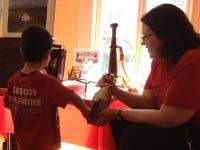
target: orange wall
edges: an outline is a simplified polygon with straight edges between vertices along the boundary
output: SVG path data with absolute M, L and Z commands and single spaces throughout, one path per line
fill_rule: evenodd
M 77 47 L 82 48 L 90 48 L 91 38 L 92 22 L 92 1 L 94 0 L 78 0 L 78 30 L 77 43 Z
M 67 56 L 65 74 L 67 74 L 67 72 L 72 65 L 73 61 L 73 49 L 76 47 L 77 43 L 77 35 L 78 11 L 78 0 L 56 0 L 55 16 L 54 23 L 54 36 L 57 38 L 56 43 L 64 45 L 67 50 Z
M 65 78 L 67 78 L 67 74 L 68 70 L 72 67 L 74 60 L 74 49 L 77 48 L 89 48 L 90 46 L 91 25 L 92 17 L 92 0 L 56 0 L 55 16 L 54 23 L 54 36 L 57 38 L 56 43 L 64 45 L 67 50 L 67 55 L 65 73 Z

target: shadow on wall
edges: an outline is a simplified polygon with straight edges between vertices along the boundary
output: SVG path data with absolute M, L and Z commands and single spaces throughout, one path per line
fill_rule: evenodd
M 18 70 L 19 70 L 23 67 L 24 61 L 20 53 L 20 38 L 9 38 L 5 37 L 7 38 L 0 38 L 0 88 L 4 88 L 8 86 L 7 85 L 9 79 L 12 74 Z

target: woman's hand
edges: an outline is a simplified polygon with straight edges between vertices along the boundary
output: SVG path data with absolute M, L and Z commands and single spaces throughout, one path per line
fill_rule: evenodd
M 104 125 L 113 119 L 117 117 L 117 113 L 119 110 L 120 109 L 108 108 L 104 110 L 98 114 L 97 115 L 95 118 L 95 120 L 93 120 L 92 124 L 97 125 L 95 126 L 100 126 Z
M 113 93 L 117 91 L 118 88 L 117 87 L 114 81 L 114 77 L 115 78 L 113 74 L 104 74 L 99 80 L 97 83 L 97 86 L 102 88 L 103 87 L 107 85 L 107 84 L 111 84 L 110 85 L 111 94 L 113 95 Z
M 114 75 L 112 74 L 107 73 L 109 74 L 105 74 L 98 80 L 97 85 L 97 86 L 102 87 L 103 87 L 107 84 L 113 84 L 114 82 Z

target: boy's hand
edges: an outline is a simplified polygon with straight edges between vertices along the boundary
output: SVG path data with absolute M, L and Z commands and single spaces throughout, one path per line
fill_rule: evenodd
M 90 114 L 91 110 L 91 108 L 87 107 L 86 108 L 82 113 L 82 114 L 87 121 L 87 122 L 91 122 Z

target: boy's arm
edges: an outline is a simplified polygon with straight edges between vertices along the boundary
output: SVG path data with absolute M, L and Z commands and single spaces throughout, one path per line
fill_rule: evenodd
M 71 101 L 75 106 L 76 107 L 80 110 L 83 116 L 88 120 L 90 120 L 89 116 L 90 110 L 90 108 L 86 105 L 84 101 L 78 94 L 74 93 L 71 98 Z

